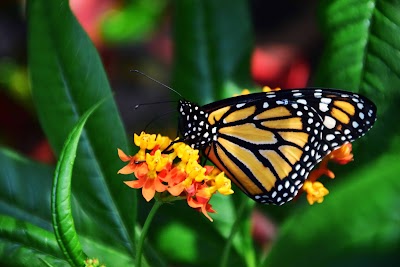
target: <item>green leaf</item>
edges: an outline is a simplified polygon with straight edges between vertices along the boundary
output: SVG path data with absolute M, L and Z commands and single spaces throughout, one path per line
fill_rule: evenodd
M 62 0 L 53 1 L 37 0 L 27 1 L 28 31 L 28 56 L 33 98 L 36 106 L 41 124 L 48 138 L 55 153 L 59 155 L 64 141 L 71 130 L 83 113 L 101 99 L 111 94 L 109 84 L 99 57 L 91 42 L 69 9 L 68 1 Z M 78 233 L 93 238 L 104 245 L 110 246 L 134 257 L 135 252 L 134 237 L 134 230 L 136 219 L 136 192 L 123 184 L 123 177 L 116 175 L 117 171 L 124 165 L 117 156 L 117 147 L 128 153 L 126 135 L 114 101 L 110 98 L 92 117 L 86 125 L 77 153 L 76 161 L 73 173 L 74 179 L 72 183 L 74 217 Z
M 69 264 L 65 261 L 52 232 L 47 231 L 25 221 L 15 219 L 8 216 L 0 215 L 0 262 L 1 266 L 49 266 L 44 262 L 46 262 L 55 266 L 69 266 Z
M 379 104 L 384 104 L 386 101 L 385 97 L 389 96 L 394 92 L 400 92 L 396 87 L 387 87 L 388 84 L 395 85 L 400 85 L 400 68 L 397 63 L 400 59 L 400 38 L 399 33 L 400 19 L 398 15 L 400 8 L 400 2 L 391 0 L 377 1 L 365 0 L 359 1 L 337 0 L 323 1 L 320 15 L 322 22 L 322 28 L 327 40 L 318 81 L 327 85 L 334 85 L 340 88 L 348 88 L 374 97 Z
M 23 221 L 25 221 L 47 230 L 52 231 L 50 207 L 50 199 L 52 179 L 54 171 L 54 167 L 34 162 L 22 157 L 14 152 L 4 148 L 0 148 L 0 178 L 0 186 L 3 190 L 0 190 L 0 213 L 8 215 Z
M 387 266 L 395 266 L 398 261 L 398 252 L 400 248 L 400 212 L 399 208 L 400 198 L 400 180 L 398 179 L 400 155 L 396 153 L 383 156 L 368 168 L 356 171 L 346 177 L 339 177 L 348 181 L 335 187 L 326 198 L 323 204 L 311 206 L 298 212 L 284 223 L 281 228 L 278 240 L 267 259 L 265 266 L 350 266 L 348 260 L 359 266 L 361 261 L 363 266 L 376 266 L 378 261 Z
M 0 265 L 3 266 L 47 266 L 40 263 L 36 263 L 38 258 L 48 263 L 57 262 L 52 266 L 69 266 L 56 241 L 51 223 L 50 201 L 52 177 L 54 174 L 54 167 L 34 162 L 4 148 L 0 148 L 0 185 L 0 214 L 5 214 L 14 217 L 9 224 L 6 219 L 0 222 L 0 240 L 1 245 L 0 260 Z M 134 263 L 131 256 L 122 250 L 119 250 L 113 246 L 96 241 L 95 236 L 84 236 L 80 235 L 80 240 L 88 255 L 95 255 L 110 264 L 117 263 L 123 266 L 130 266 Z M 82 210 L 75 200 L 74 209 Z M 47 246 L 42 247 L 38 246 L 37 243 L 43 243 Z M 37 227 L 28 226 L 32 224 Z M 15 228 L 10 227 L 16 224 Z M 25 238 L 21 241 L 21 236 Z M 37 237 L 29 237 L 32 235 Z M 44 252 L 45 256 L 41 256 Z M 74 219 L 81 218 L 81 216 Z
M 101 101 L 86 112 L 85 113 L 71 132 L 66 141 L 63 150 L 61 151 L 60 158 L 56 167 L 53 185 L 52 200 L 51 204 L 53 225 L 55 234 L 60 247 L 67 259 L 72 266 L 81 266 L 84 261 L 87 257 L 84 253 L 80 244 L 78 235 L 76 232 L 71 209 L 71 188 L 72 172 L 79 140 L 84 126 L 89 116 L 105 101 Z
M 0 214 L 6 214 L 23 223 L 18 223 L 16 226 L 28 224 L 39 226 L 43 230 L 37 230 L 42 234 L 36 235 L 43 239 L 39 242 L 47 243 L 52 242 L 56 247 L 46 252 L 46 247 L 30 249 L 38 242 L 27 242 L 35 239 L 27 237 L 37 234 L 30 232 L 31 227 L 26 228 L 22 227 L 20 229 L 27 238 L 25 244 L 20 240 L 20 231 L 10 231 L 7 223 L 0 223 L 0 232 L 7 233 L 6 237 L 0 237 L 4 253 L 0 253 L 0 263 L 7 263 L 6 266 L 11 266 L 10 261 L 15 262 L 16 266 L 32 266 L 28 263 L 35 262 L 39 258 L 43 260 L 42 252 L 51 259 L 46 262 L 51 262 L 52 258 L 59 259 L 66 264 L 62 253 L 57 244 L 51 223 L 50 201 L 52 178 L 54 174 L 54 167 L 34 162 L 23 157 L 7 149 L 0 148 L 0 183 L 2 190 L 0 190 Z M 130 266 L 134 263 L 132 257 L 124 251 L 106 243 L 98 242 L 95 235 L 85 236 L 80 235 L 80 239 L 85 251 L 89 255 L 94 255 L 108 264 L 117 264 L 123 266 Z M 15 250 L 16 244 L 20 245 L 20 251 L 28 251 L 27 253 L 15 252 L 20 253 L 17 261 L 8 250 Z M 82 210 L 73 197 L 74 204 L 73 211 Z M 81 215 L 74 217 L 75 221 L 85 217 Z M 48 266 L 37 263 L 37 266 Z M 64 266 L 62 265 L 55 264 L 55 266 Z M 42 232 L 45 230 L 49 232 Z M 163 266 L 159 264 L 156 266 Z
M 185 97 L 202 104 L 211 102 L 217 99 L 229 97 L 238 92 L 230 90 L 233 82 L 243 87 L 250 85 L 250 74 L 249 65 L 253 39 L 250 21 L 248 1 L 240 0 L 229 1 L 197 0 L 191 1 L 179 0 L 174 2 L 174 61 L 175 65 L 173 72 L 174 88 L 181 92 Z
M 158 222 L 151 225 L 152 228 L 149 234 L 149 241 L 170 263 L 173 262 L 179 263 L 184 266 L 219 266 L 226 241 L 229 234 L 229 226 L 232 225 L 236 217 L 236 212 L 228 199 L 221 200 L 221 207 L 214 198 L 211 203 L 217 208 L 217 214 L 209 214 L 215 219 L 212 223 L 200 213 L 187 205 L 186 201 L 176 201 L 168 205 L 163 205 L 154 219 Z M 245 266 L 245 259 L 241 257 L 237 250 L 235 238 L 234 246 L 231 250 L 229 262 L 233 266 Z M 183 250 L 181 246 L 175 246 L 174 244 L 185 244 Z M 228 228 L 221 229 L 224 225 Z
M 363 157 L 371 159 L 373 155 L 366 150 L 372 149 L 377 153 L 382 153 L 389 147 L 391 140 L 400 130 L 397 115 L 400 111 L 399 105 L 400 97 L 400 68 L 398 63 L 400 59 L 400 19 L 398 15 L 400 11 L 400 2 L 393 0 L 372 1 L 368 0 L 355 1 L 341 0 L 321 1 L 320 14 L 322 30 L 326 40 L 326 46 L 321 60 L 321 64 L 315 85 L 320 86 L 341 88 L 358 92 L 372 99 L 377 106 L 377 124 L 369 135 L 369 139 L 363 138 L 357 146 L 366 148 L 358 151 Z
M 219 194 L 214 195 L 212 199 L 213 208 L 218 212 L 213 217 L 215 218 L 214 225 L 221 234 L 227 240 L 223 246 L 223 252 L 221 256 L 221 266 L 229 266 L 233 264 L 231 259 L 233 254 L 239 254 L 248 267 L 257 266 L 251 231 L 251 223 L 253 207 L 255 206 L 255 202 L 249 198 L 238 189 L 237 189 L 231 199 L 234 201 L 227 201 L 227 197 Z

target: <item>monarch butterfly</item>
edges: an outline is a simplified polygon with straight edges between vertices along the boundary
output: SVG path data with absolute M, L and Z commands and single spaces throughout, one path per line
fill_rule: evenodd
M 229 98 L 202 106 L 185 100 L 180 100 L 178 105 L 179 119 L 179 129 L 185 143 L 189 144 L 192 148 L 199 149 L 245 193 L 254 200 L 260 203 L 281 205 L 293 199 L 297 194 L 311 170 L 326 155 L 346 143 L 351 142 L 365 134 L 372 126 L 376 119 L 376 106 L 368 99 L 358 94 L 332 89 L 305 88 L 299 89 L 274 91 L 266 93 L 257 93 Z

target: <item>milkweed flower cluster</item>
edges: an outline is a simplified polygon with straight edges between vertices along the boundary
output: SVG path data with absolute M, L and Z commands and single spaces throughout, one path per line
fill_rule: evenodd
M 168 137 L 152 134 L 147 134 L 143 132 L 139 135 L 134 135 L 134 144 L 139 147 L 139 151 L 133 156 L 126 155 L 122 150 L 118 149 L 118 154 L 121 160 L 129 163 L 117 172 L 120 174 L 134 174 L 138 180 L 129 181 L 125 181 L 125 184 L 132 188 L 142 188 L 142 195 L 148 202 L 155 197 L 157 192 L 158 199 L 165 202 L 172 201 L 179 199 L 186 199 L 189 206 L 201 212 L 212 222 L 212 218 L 207 214 L 216 212 L 209 203 L 213 194 L 218 192 L 224 195 L 229 195 L 233 193 L 231 186 L 231 181 L 220 171 L 212 166 L 201 166 L 199 163 L 199 151 L 181 142 L 173 142 Z

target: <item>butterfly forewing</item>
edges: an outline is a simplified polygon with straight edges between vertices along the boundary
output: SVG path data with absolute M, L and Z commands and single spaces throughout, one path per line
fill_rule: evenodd
M 180 112 L 185 128 L 180 128 L 185 141 L 196 148 L 203 149 L 205 153 L 216 166 L 223 171 L 248 195 L 255 200 L 262 203 L 283 204 L 291 200 L 302 186 L 310 171 L 323 157 L 336 148 L 365 134 L 375 121 L 376 108 L 369 100 L 356 94 L 335 90 L 308 89 L 288 90 L 266 93 L 259 93 L 231 98 L 215 102 L 202 107 L 189 102 L 182 102 L 180 106 Z

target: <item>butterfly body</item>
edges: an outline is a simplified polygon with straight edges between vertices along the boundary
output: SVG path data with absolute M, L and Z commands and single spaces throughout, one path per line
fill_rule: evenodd
M 199 149 L 243 191 L 254 200 L 261 203 L 281 205 L 293 199 L 297 194 L 311 170 L 326 155 L 346 143 L 351 142 L 365 134 L 372 126 L 376 118 L 376 108 L 374 104 L 363 96 L 353 93 L 330 89 L 304 88 L 246 95 L 229 98 L 202 106 L 181 99 L 178 109 L 180 116 L 180 130 L 184 141 L 194 148 Z

